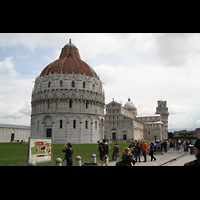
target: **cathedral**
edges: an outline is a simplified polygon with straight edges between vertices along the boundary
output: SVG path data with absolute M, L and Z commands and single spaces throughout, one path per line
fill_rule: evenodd
M 142 116 L 137 116 L 137 109 L 129 98 L 124 107 L 113 99 L 113 101 L 106 105 L 106 114 L 104 114 L 105 102 L 105 96 L 101 81 L 92 67 L 91 67 L 81 59 L 78 48 L 71 41 L 62 48 L 59 58 L 48 65 L 44 68 L 39 76 L 35 80 L 35 84 L 32 91 L 31 106 L 31 138 L 52 138 L 54 144 L 59 143 L 64 144 L 68 142 L 75 143 L 95 143 L 105 138 L 109 140 L 113 140 L 120 139 L 125 140 L 132 139 L 147 139 L 151 140 L 158 139 L 163 139 L 167 138 L 168 124 L 168 109 L 166 106 L 166 101 L 158 101 L 158 106 L 154 115 Z
M 61 143 L 63 144 L 67 142 L 76 143 L 95 143 L 99 140 L 102 140 L 104 135 L 104 116 L 105 98 L 104 91 L 102 87 L 102 82 L 97 75 L 93 68 L 83 61 L 80 56 L 79 51 L 75 45 L 71 41 L 62 48 L 59 58 L 45 67 L 41 73 L 35 80 L 35 84 L 32 91 L 31 108 L 31 138 L 44 138 L 53 137 L 53 143 Z
M 144 116 L 137 116 L 137 109 L 129 97 L 123 108 L 122 104 L 115 101 L 114 100 L 106 105 L 105 126 L 105 137 L 109 140 L 131 140 L 129 139 L 138 140 L 146 139 L 149 140 L 159 140 L 168 138 L 168 118 L 169 114 L 168 109 L 165 104 L 168 102 L 162 100 L 158 101 L 158 106 L 155 113 L 156 114 Z

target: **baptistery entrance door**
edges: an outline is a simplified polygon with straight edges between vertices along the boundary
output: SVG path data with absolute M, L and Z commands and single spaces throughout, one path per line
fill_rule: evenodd
M 116 132 L 112 132 L 112 140 L 116 140 Z
M 47 128 L 46 131 L 46 137 L 52 137 L 52 129 L 51 128 Z

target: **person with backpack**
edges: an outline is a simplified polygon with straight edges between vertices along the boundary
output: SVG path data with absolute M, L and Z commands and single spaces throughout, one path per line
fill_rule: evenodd
M 114 151 L 113 152 L 112 159 L 114 160 L 118 160 L 120 151 L 120 146 L 119 148 L 118 144 L 117 142 L 113 148 Z
M 107 143 L 106 145 L 106 139 L 103 139 L 103 142 L 100 142 L 99 145 L 99 149 L 101 164 L 102 167 L 104 162 L 106 167 L 107 165 L 108 167 L 108 149 L 110 149 L 110 147 Z

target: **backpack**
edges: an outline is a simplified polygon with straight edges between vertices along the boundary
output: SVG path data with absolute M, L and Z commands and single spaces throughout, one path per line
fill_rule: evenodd
M 99 145 L 99 149 L 100 155 L 101 155 L 105 154 L 104 143 L 100 143 Z
M 109 154 L 108 153 L 108 145 L 103 143 L 100 143 L 99 146 L 99 151 L 101 155 Z

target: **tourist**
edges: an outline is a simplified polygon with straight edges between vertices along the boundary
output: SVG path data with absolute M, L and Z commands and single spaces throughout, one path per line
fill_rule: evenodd
M 146 158 L 147 144 L 146 145 L 145 140 L 143 140 L 142 147 L 143 157 L 144 155 L 144 161 L 142 162 L 146 162 Z
M 179 139 L 178 145 L 179 153 L 183 152 L 182 151 L 182 144 L 180 140 Z
M 165 152 L 167 152 L 167 143 L 165 139 L 163 143 L 164 151 Z
M 118 144 L 117 142 L 113 148 L 114 151 L 113 152 L 112 159 L 114 160 L 118 160 L 120 151 L 120 146 L 119 148 Z
M 193 155 L 194 153 L 194 148 L 193 141 L 190 141 L 189 146 L 190 150 L 190 154 Z
M 185 163 L 184 166 L 200 166 L 200 139 L 197 139 L 194 144 L 194 152 L 196 159 L 196 160 Z
M 132 141 L 130 145 L 129 146 L 130 149 L 132 154 L 135 156 L 135 145 L 136 147 L 135 142 Z
M 64 166 L 72 166 L 73 165 L 72 154 L 73 156 L 74 147 L 73 149 L 71 143 L 67 143 L 67 145 L 64 145 L 64 149 L 63 147 L 62 152 L 65 152 Z
M 132 156 L 131 150 L 127 147 L 125 148 L 124 149 L 124 154 L 123 152 L 122 160 L 121 160 L 117 162 L 116 161 L 116 166 L 131 166 L 135 165 L 135 162 Z
M 101 164 L 102 167 L 104 162 L 106 167 L 107 165 L 108 167 L 108 149 L 110 149 L 110 147 L 107 143 L 106 145 L 106 139 L 103 139 L 103 143 L 102 141 L 99 145 L 99 149 Z
M 170 141 L 170 152 L 173 153 L 173 146 L 174 146 L 172 141 Z
M 151 156 L 151 162 L 154 158 L 154 162 L 156 159 L 153 154 L 154 154 L 154 146 L 153 142 L 151 142 L 150 147 L 150 151 L 149 155 Z
M 137 157 L 139 160 L 140 163 L 141 161 L 140 160 L 141 146 L 138 141 L 137 144 L 135 148 L 135 158 L 137 163 Z

